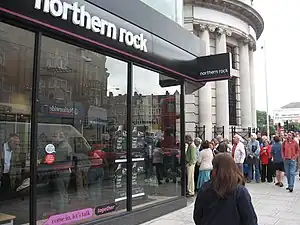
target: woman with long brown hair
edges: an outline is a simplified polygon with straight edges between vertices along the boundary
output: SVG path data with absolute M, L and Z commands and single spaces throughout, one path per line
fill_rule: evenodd
M 250 194 L 243 184 L 245 184 L 243 174 L 238 169 L 231 155 L 227 153 L 221 153 L 216 155 L 213 161 L 212 179 L 204 184 L 199 192 L 195 203 L 194 214 L 194 220 L 196 225 L 258 225 L 257 218 L 254 208 L 252 204 Z

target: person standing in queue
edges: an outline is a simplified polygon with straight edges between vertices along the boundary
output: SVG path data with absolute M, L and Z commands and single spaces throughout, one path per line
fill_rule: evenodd
M 226 139 L 224 139 L 222 135 L 218 135 L 216 139 L 218 140 L 218 143 L 216 147 L 216 154 L 219 153 L 229 152 L 228 151 L 228 145 Z
M 273 159 L 274 166 L 276 171 L 276 180 L 277 182 L 275 184 L 276 186 L 283 187 L 284 169 L 284 165 L 282 155 L 282 144 L 279 136 L 275 136 L 274 139 L 274 143 L 271 148 L 271 155 Z
M 239 136 L 236 134 L 233 139 L 234 145 L 233 145 L 231 153 L 234 160 L 239 170 L 243 175 L 244 172 L 244 163 L 246 156 L 244 144 L 241 142 Z
M 271 145 L 270 145 L 268 140 L 266 139 L 265 139 L 261 148 L 260 153 L 260 159 L 262 167 L 261 170 L 261 182 L 266 182 L 266 178 L 269 183 L 273 182 L 273 174 L 271 158 L 272 158 L 271 153 Z
M 244 181 L 243 174 L 238 169 L 232 157 L 229 153 L 218 153 L 213 161 L 213 167 L 211 180 L 205 183 L 199 191 L 195 202 L 193 218 L 196 225 L 218 225 L 222 224 L 231 225 L 258 225 L 257 216 L 252 203 L 250 194 L 244 185 Z
M 199 155 L 202 148 L 202 140 L 198 137 L 197 136 L 194 140 L 194 142 L 196 146 L 196 151 L 197 161 L 198 162 Z M 197 162 L 196 164 L 195 165 L 194 184 L 195 182 L 195 191 L 197 191 L 197 185 L 196 185 L 198 180 L 199 170 L 199 166 Z
M 197 186 L 197 190 L 200 190 L 203 184 L 209 180 L 211 176 L 211 171 L 213 167 L 212 162 L 214 157 L 212 152 L 210 148 L 209 147 L 210 144 L 209 141 L 204 141 L 202 145 L 202 150 L 199 154 L 198 158 L 197 159 L 197 163 L 199 166 L 198 171 L 199 169 L 198 175 Z
M 251 138 L 247 146 L 247 152 L 248 158 L 247 156 L 248 172 L 248 178 L 247 182 L 249 182 L 250 183 L 253 179 L 253 171 L 254 173 L 256 182 L 259 183 L 260 181 L 260 167 L 259 162 L 260 150 L 260 146 L 259 141 L 255 140 L 257 139 L 257 137 L 255 133 L 251 133 Z
M 194 196 L 195 192 L 194 172 L 195 168 L 196 160 L 196 146 L 191 136 L 190 135 L 186 135 L 186 142 L 188 145 L 188 147 L 186 153 L 186 159 L 187 177 L 187 197 L 191 197 Z
M 284 162 L 285 171 L 287 179 L 288 185 L 288 186 L 289 187 L 285 188 L 291 192 L 293 192 L 294 186 L 295 177 L 296 169 L 296 161 L 299 155 L 299 147 L 297 143 L 294 139 L 292 133 L 288 133 L 287 139 L 283 142 L 282 147 L 282 155 Z
M 6 143 L 3 144 L 1 149 L 0 150 L 0 199 L 8 199 L 12 198 L 15 190 L 18 185 L 21 181 L 21 164 L 19 159 L 20 147 L 20 139 L 18 135 L 14 133 L 11 134 L 10 133 Z

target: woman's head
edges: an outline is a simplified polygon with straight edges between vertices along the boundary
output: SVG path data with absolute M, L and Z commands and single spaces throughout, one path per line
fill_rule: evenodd
M 266 138 L 263 142 L 264 146 L 268 146 L 269 144 L 269 142 Z
M 210 148 L 210 142 L 207 140 L 205 140 L 202 144 L 202 149 L 206 149 Z
M 199 137 L 196 137 L 194 140 L 195 145 L 197 146 L 201 145 L 202 141 Z
M 244 179 L 243 175 L 238 169 L 231 155 L 227 153 L 221 153 L 216 155 L 216 156 L 213 160 L 212 182 L 212 186 L 215 191 L 221 198 L 225 198 L 226 196 L 234 191 L 238 184 L 244 184 Z

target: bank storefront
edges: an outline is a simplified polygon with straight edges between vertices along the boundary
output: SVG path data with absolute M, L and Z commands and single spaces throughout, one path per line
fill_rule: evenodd
M 172 21 L 164 17 L 138 0 L 127 0 L 129 4 L 119 4 L 119 1 L 49 0 L 1 0 L 0 6 L 0 140 L 2 144 L 0 158 L 0 224 L 137 224 L 186 206 L 185 189 L 185 162 L 184 149 L 184 96 L 186 84 L 201 87 L 198 56 L 206 54 L 200 50 L 203 45 L 200 40 Z M 161 162 L 153 162 L 153 156 L 158 146 L 162 147 Z M 132 13 L 132 3 L 139 16 Z

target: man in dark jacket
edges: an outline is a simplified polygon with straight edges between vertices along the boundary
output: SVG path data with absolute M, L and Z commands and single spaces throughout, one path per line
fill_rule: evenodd
M 216 146 L 217 153 L 223 152 L 221 153 L 227 152 L 228 146 L 226 142 L 220 134 L 219 136 L 218 134 L 217 139 L 219 143 L 217 147 Z

